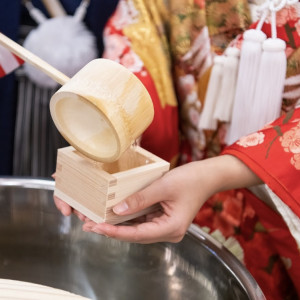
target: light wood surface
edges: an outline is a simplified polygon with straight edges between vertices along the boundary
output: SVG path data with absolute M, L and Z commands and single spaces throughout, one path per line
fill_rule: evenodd
M 0 34 L 0 44 L 16 55 L 18 56 L 25 61 L 29 63 L 41 71 L 45 73 L 54 80 L 63 86 L 68 80 L 69 82 L 69 78 L 65 75 L 37 56 L 9 38 L 1 33 Z
M 145 214 L 158 209 L 158 206 L 154 206 L 147 209 L 136 214 L 128 216 L 118 216 L 113 213 L 112 207 L 128 196 L 145 187 L 169 170 L 169 163 L 140 147 L 136 146 L 130 148 L 121 156 L 119 160 L 112 163 L 103 163 L 97 162 L 84 156 L 72 147 L 68 147 L 59 149 L 58 153 L 56 173 L 56 183 L 54 195 L 60 198 L 95 222 L 105 222 L 115 224 L 123 222 Z
M 122 153 L 140 137 L 153 120 L 154 114 L 153 102 L 146 88 L 135 75 L 123 66 L 113 61 L 106 59 L 95 59 L 87 64 L 53 95 L 50 102 L 50 111 L 54 122 L 59 131 L 70 144 L 86 156 L 91 158 L 96 161 L 111 162 L 118 160 Z
M 51 17 L 56 17 L 65 16 L 66 14 L 66 12 L 63 7 L 59 0 L 42 0 L 43 3 L 48 12 Z
M 73 294 L 69 292 L 42 285 L 27 282 L 5 279 L 0 279 L 0 300 L 91 300 L 87 298 Z
M 86 156 L 98 161 L 111 162 L 118 160 L 123 153 L 138 139 L 151 123 L 154 116 L 154 109 L 152 100 L 146 88 L 135 75 L 122 65 L 107 59 L 96 59 L 91 61 L 75 74 L 71 79 L 37 56 L 4 35 L 0 33 L 0 44 L 16 55 L 48 75 L 63 86 L 53 95 L 50 101 L 50 110 L 52 118 L 57 128 L 64 138 L 74 147 Z

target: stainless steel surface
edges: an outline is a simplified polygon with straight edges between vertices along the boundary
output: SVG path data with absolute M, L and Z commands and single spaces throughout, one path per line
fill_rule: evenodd
M 247 271 L 233 256 L 196 227 L 191 225 L 188 233 L 182 242 L 178 244 L 161 243 L 149 245 L 140 245 L 121 242 L 113 240 L 93 234 L 81 232 L 81 222 L 75 217 L 63 217 L 56 209 L 53 203 L 52 192 L 54 185 L 51 181 L 43 180 L 8 178 L 0 178 L 0 278 L 20 280 L 42 284 L 62 289 L 94 299 L 117 300 L 153 299 L 172 300 L 194 299 L 211 300 L 264 299 L 259 287 Z

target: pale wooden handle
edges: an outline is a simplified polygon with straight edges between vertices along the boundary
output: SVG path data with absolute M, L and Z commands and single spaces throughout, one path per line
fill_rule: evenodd
M 31 52 L 1 33 L 0 34 L 0 44 L 19 57 L 25 61 L 29 63 L 38 69 L 45 73 L 54 80 L 60 84 L 63 85 L 68 81 L 71 79 L 65 75 Z
M 51 17 L 55 17 L 64 16 L 66 15 L 66 13 L 63 7 L 59 1 L 57 0 L 42 0 L 42 1 L 48 12 Z

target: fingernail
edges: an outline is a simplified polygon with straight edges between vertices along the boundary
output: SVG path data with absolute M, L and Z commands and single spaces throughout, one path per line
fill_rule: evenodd
M 128 206 L 126 202 L 124 202 L 126 201 L 122 202 L 119 204 L 113 207 L 113 212 L 117 214 L 120 214 L 126 211 L 127 209 L 128 211 Z

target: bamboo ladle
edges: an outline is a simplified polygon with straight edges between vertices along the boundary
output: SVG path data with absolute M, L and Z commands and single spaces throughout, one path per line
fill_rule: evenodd
M 62 86 L 52 97 L 50 101 L 50 110 L 52 118 L 58 130 L 69 143 L 83 154 L 97 161 L 106 162 L 116 161 L 121 155 L 145 130 L 153 120 L 154 112 L 152 101 L 146 89 L 139 79 L 126 68 L 115 62 L 105 59 L 97 59 L 93 60 L 76 73 L 71 79 L 17 43 L 0 33 L 0 44 L 24 60 L 48 75 Z

